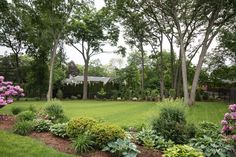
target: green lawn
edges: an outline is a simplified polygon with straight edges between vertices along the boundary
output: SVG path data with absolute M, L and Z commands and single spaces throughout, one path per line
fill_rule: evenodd
M 45 157 L 73 157 L 72 155 L 64 154 L 66 153 L 61 153 L 47 146 L 41 142 L 40 142 L 29 137 L 25 137 L 17 135 L 2 131 L 0 131 L 0 157 Z
M 150 121 L 153 116 L 158 115 L 161 107 L 170 104 L 175 104 L 171 102 L 160 103 L 152 102 L 143 102 L 121 101 L 90 101 L 92 100 L 85 101 L 81 101 L 76 100 L 72 101 L 61 101 L 66 115 L 71 118 L 78 116 L 88 116 L 120 125 L 124 126 L 141 125 L 142 123 L 146 123 Z M 222 119 L 224 114 L 227 110 L 227 104 L 220 102 L 199 102 L 194 106 L 190 108 L 186 107 L 186 112 L 187 120 L 193 123 L 197 123 L 204 120 L 213 122 L 219 124 L 220 120 Z M 0 109 L 0 113 L 10 113 L 10 108 L 13 106 L 17 106 L 28 107 L 31 103 L 39 108 L 46 103 L 42 101 L 19 101 Z

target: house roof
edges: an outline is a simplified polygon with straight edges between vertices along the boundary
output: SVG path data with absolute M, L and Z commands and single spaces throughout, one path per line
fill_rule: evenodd
M 62 83 L 67 84 L 82 84 L 84 80 L 84 76 L 70 76 L 70 77 L 62 81 Z M 92 76 L 88 76 L 88 82 L 103 82 L 104 85 L 108 83 L 110 81 L 114 79 L 110 77 L 104 77 Z

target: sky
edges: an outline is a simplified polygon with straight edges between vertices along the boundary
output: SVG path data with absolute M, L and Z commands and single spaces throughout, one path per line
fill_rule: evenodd
M 118 66 L 125 66 L 126 62 L 126 58 L 123 58 L 119 55 L 112 53 L 103 53 L 92 57 L 91 60 L 99 59 L 103 65 L 105 65 L 110 64 L 116 60 L 123 60 L 123 62 Z M 72 60 L 77 64 L 84 65 L 83 59 L 80 53 L 72 47 L 67 45 L 65 45 L 65 50 L 68 60 L 67 60 L 68 62 Z M 128 53 L 132 51 L 128 45 L 125 42 L 123 35 L 123 30 L 121 26 L 120 27 L 120 33 L 119 40 L 117 45 L 119 45 L 123 46 L 127 48 Z M 97 9 L 99 9 L 103 7 L 105 5 L 104 0 L 95 0 L 95 5 Z M 108 45 L 105 45 L 104 47 L 104 51 L 107 52 L 111 52 L 117 49 L 116 48 Z M 169 44 L 167 40 L 168 39 L 164 39 L 163 45 L 163 49 L 168 50 L 169 50 Z M 5 51 L 11 52 L 11 50 L 6 48 L 7 47 L 0 47 L 0 53 L 2 56 Z M 217 44 L 216 45 L 216 40 L 214 40 L 210 48 L 209 47 L 209 51 L 214 48 Z M 193 64 L 197 64 L 198 54 L 193 60 Z M 177 52 L 179 51 L 177 47 L 175 47 L 175 52 Z M 147 47 L 146 48 L 147 51 L 151 49 Z

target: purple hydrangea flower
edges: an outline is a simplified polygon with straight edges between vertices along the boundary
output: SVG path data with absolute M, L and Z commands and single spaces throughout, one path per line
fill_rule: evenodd
M 229 123 L 225 120 L 222 120 L 221 123 L 223 125 L 227 125 Z

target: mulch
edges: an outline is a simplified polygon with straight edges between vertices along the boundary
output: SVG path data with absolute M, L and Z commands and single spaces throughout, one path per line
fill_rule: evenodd
M 72 145 L 69 139 L 57 137 L 53 135 L 49 132 L 44 132 L 40 133 L 36 132 L 32 132 L 29 136 L 32 138 L 36 139 L 41 141 L 50 147 L 51 147 L 61 152 L 65 152 L 64 153 L 76 155 L 76 153 L 72 146 Z M 2 130 L 9 131 L 13 129 L 13 126 L 16 120 L 14 116 L 6 115 L 0 115 L 1 116 L 0 121 L 0 129 Z M 142 153 L 139 153 L 137 157 L 161 157 L 162 155 L 160 152 L 145 148 L 146 147 L 138 146 L 138 150 Z M 80 155 L 80 156 L 85 157 L 115 157 L 114 155 L 108 152 L 97 151 L 93 151 L 88 153 Z

